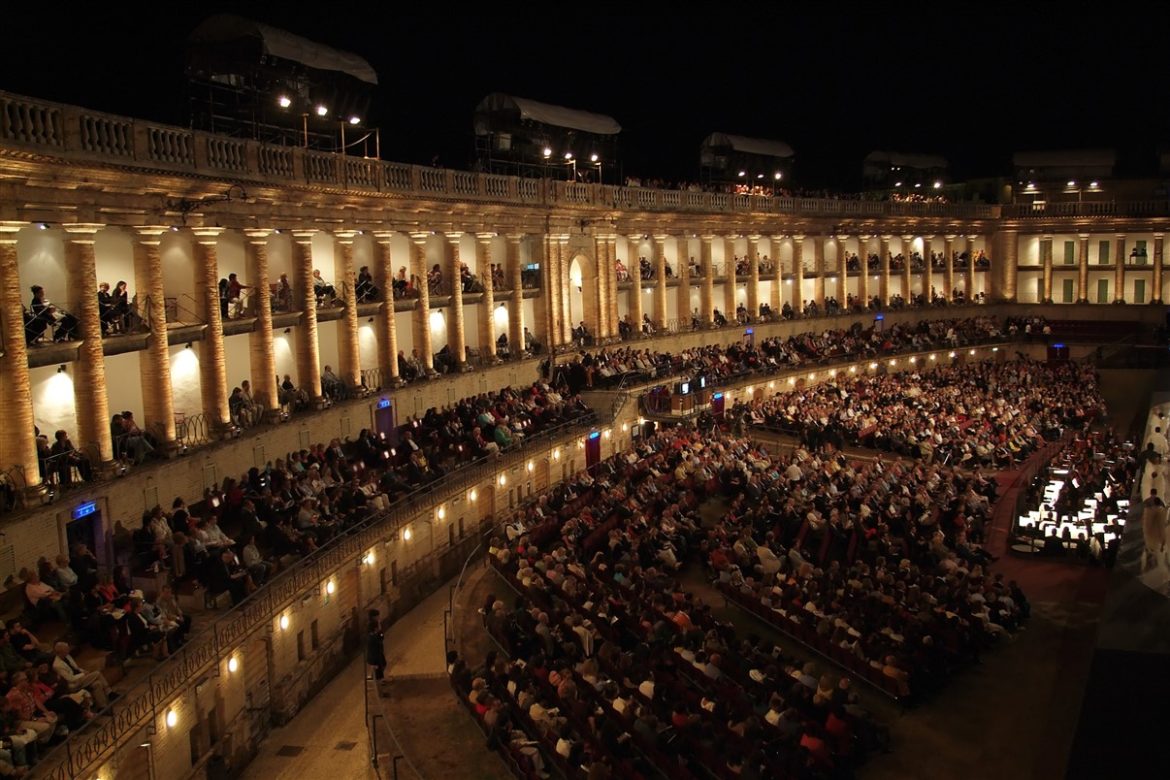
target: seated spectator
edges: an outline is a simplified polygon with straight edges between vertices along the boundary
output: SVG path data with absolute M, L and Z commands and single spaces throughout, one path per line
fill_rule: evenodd
M 85 671 L 74 660 L 71 654 L 69 645 L 65 642 L 57 642 L 54 646 L 54 653 L 55 657 L 52 663 L 52 669 L 67 685 L 71 692 L 77 692 L 84 689 L 92 695 L 94 703 L 99 709 L 103 709 L 107 706 L 112 695 L 105 677 L 99 671 Z
M 76 469 L 82 480 L 86 482 L 91 481 L 93 477 L 91 461 L 87 456 L 75 448 L 65 430 L 58 430 L 55 434 L 55 440 L 51 449 L 51 456 L 54 460 L 56 467 L 55 471 L 60 484 L 69 486 L 73 481 L 73 470 Z
M 365 303 L 375 301 L 378 299 L 379 290 L 374 283 L 373 277 L 369 270 L 368 266 L 362 266 L 359 271 L 356 281 L 355 290 L 356 298 L 359 303 Z
M 336 302 L 336 292 L 334 286 L 324 280 L 319 269 L 314 269 L 312 273 L 312 283 L 318 306 L 326 305 L 331 306 Z

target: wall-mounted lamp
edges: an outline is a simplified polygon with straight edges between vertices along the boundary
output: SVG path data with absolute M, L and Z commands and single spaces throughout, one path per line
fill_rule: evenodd
M 192 349 L 192 342 L 188 342 L 185 346 L 185 349 Z
M 60 364 L 57 370 L 57 373 L 65 373 L 67 369 L 65 364 Z
M 284 330 L 284 334 L 287 335 L 291 333 L 291 328 L 287 328 Z

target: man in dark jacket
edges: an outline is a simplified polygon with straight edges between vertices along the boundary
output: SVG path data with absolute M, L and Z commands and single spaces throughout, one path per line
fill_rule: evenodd
M 366 663 L 373 667 L 373 676 L 381 690 L 383 684 L 385 668 L 387 664 L 385 656 L 384 645 L 385 634 L 381 627 L 380 614 L 378 610 L 370 610 L 368 616 L 368 630 L 366 650 Z

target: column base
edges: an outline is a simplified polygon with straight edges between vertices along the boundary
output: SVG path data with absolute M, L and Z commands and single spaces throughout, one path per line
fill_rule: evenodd
M 287 420 L 287 417 L 281 408 L 277 408 L 273 409 L 265 409 L 262 414 L 261 418 L 261 422 L 265 424 L 278 424 Z
M 464 362 L 457 365 L 457 371 L 461 373 L 468 373 L 474 371 L 474 367 L 470 363 Z
M 21 491 L 20 496 L 22 504 L 25 508 L 46 504 L 56 500 L 57 494 L 55 491 L 51 491 L 48 484 L 41 482 L 35 485 L 27 486 Z
M 93 475 L 95 480 L 101 480 L 124 476 L 128 473 L 129 469 L 122 461 L 116 460 L 108 460 L 93 465 Z
M 1149 301 L 1150 306 L 1151 305 L 1163 305 L 1163 303 L 1162 299 L 1158 298 L 1154 298 Z
M 241 429 L 230 422 L 213 422 L 209 425 L 213 440 L 228 440 L 238 438 L 241 434 Z
M 388 387 L 392 389 L 397 389 L 405 386 L 406 382 L 399 376 L 394 376 L 389 380 Z
M 1080 298 L 1075 301 L 1076 304 L 1088 304 L 1090 303 L 1089 299 L 1085 298 Z
M 424 372 L 427 379 L 436 379 L 441 375 L 432 367 L 427 367 Z
M 1117 305 L 1122 305 L 1126 304 L 1126 300 L 1120 298 L 1113 300 L 1112 304 Z

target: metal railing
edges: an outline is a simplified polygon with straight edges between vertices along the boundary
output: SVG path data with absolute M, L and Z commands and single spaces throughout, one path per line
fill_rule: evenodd
M 111 717 L 93 719 L 41 759 L 31 776 L 48 780 L 70 780 L 92 774 L 96 766 L 173 702 L 174 697 L 236 647 L 243 638 L 263 624 L 271 624 L 285 607 L 306 592 L 318 588 L 321 582 L 347 562 L 355 559 L 413 516 L 434 504 L 432 497 L 442 493 L 454 495 L 520 464 L 532 450 L 549 445 L 558 438 L 597 423 L 597 415 L 591 414 L 540 433 L 516 444 L 501 456 L 487 456 L 407 494 L 390 509 L 342 531 L 327 544 L 293 564 L 239 604 L 214 619 L 208 629 L 195 634 L 177 653 L 155 667 L 147 676 L 106 709 Z

